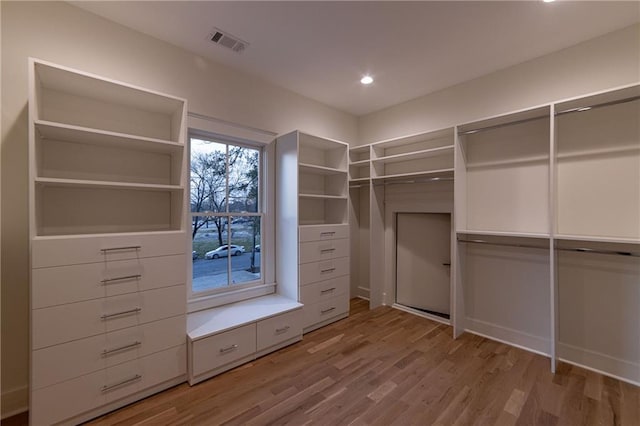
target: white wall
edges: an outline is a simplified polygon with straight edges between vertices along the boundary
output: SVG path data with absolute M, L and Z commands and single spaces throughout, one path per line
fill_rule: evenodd
M 400 136 L 448 127 L 486 117 L 535 106 L 558 100 L 625 85 L 640 82 L 640 25 L 635 25 L 577 45 L 407 102 L 359 118 L 359 143 L 363 144 Z
M 1 1 L 2 57 L 2 188 L 1 267 L 2 335 L 2 416 L 26 407 L 29 353 L 29 259 L 27 188 L 27 57 L 31 56 L 167 93 L 188 98 L 190 111 L 282 134 L 295 129 L 350 142 L 357 138 L 357 118 L 249 76 L 242 75 L 164 42 L 130 30 L 72 6 L 59 2 L 13 2 Z

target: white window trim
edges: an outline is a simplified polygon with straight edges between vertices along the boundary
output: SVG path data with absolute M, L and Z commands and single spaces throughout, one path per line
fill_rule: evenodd
M 189 113 L 188 139 L 200 136 L 247 147 L 262 148 L 261 180 L 261 200 L 263 220 L 261 232 L 262 245 L 261 256 L 261 280 L 259 285 L 236 285 L 227 291 L 203 294 L 192 294 L 192 261 L 188 261 L 187 276 L 187 313 L 193 312 L 270 294 L 276 292 L 275 273 L 275 172 L 274 168 L 275 160 L 275 133 L 263 130 L 251 128 L 198 114 Z M 187 199 L 186 229 L 191 230 L 191 220 L 190 195 Z M 187 254 L 192 252 L 192 243 L 191 238 L 187 238 L 188 249 Z M 190 162 L 191 155 L 190 145 L 187 154 Z

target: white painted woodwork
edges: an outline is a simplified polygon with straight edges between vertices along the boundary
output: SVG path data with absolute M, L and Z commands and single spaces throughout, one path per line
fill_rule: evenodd
M 300 243 L 300 248 L 299 263 L 301 264 L 344 257 L 349 257 L 349 239 L 336 239 L 334 240 L 303 242 Z
M 253 355 L 256 351 L 256 324 L 252 323 L 241 327 L 198 340 L 193 342 L 193 350 L 190 356 L 192 357 L 192 369 L 190 373 L 193 377 L 201 374 L 237 360 Z
M 315 303 L 332 298 L 339 295 L 349 294 L 349 276 L 342 276 L 337 278 L 311 283 L 301 287 L 301 302 L 306 305 Z
M 319 324 L 325 325 L 327 320 L 335 320 L 343 318 L 348 315 L 349 303 L 348 297 L 340 296 L 336 296 L 326 300 L 322 300 L 312 304 L 306 305 L 303 311 L 304 315 L 303 325 L 305 333 L 315 329 L 316 329 Z
M 29 62 L 29 150 L 31 265 L 31 424 L 74 423 L 126 404 L 175 384 L 186 377 L 185 313 L 186 307 L 186 219 L 184 214 L 187 192 L 185 142 L 187 109 L 185 100 L 165 95 L 31 58 Z
M 299 266 L 300 272 L 300 285 L 303 286 L 315 282 L 322 281 L 346 275 L 349 275 L 349 258 L 340 258 L 336 259 L 332 259 L 302 264 Z
M 174 255 L 157 257 L 95 263 L 32 269 L 32 308 L 37 309 L 45 307 L 94 299 L 176 285 L 185 284 L 186 255 Z
M 292 311 L 258 321 L 256 325 L 256 351 L 259 352 L 275 346 L 291 339 L 295 339 L 299 340 L 302 333 L 302 309 L 297 309 Z
M 301 243 L 311 241 L 330 240 L 348 238 L 349 236 L 349 225 L 327 225 L 325 226 L 300 226 L 299 231 L 299 238 Z

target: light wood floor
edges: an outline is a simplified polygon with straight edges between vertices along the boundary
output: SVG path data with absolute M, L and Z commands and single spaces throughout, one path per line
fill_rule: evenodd
M 562 363 L 556 375 L 551 375 L 547 358 L 469 334 L 452 341 L 451 328 L 386 306 L 369 312 L 367 301 L 353 299 L 349 318 L 304 336 L 303 341 L 195 386 L 181 385 L 93 421 L 92 425 L 216 425 L 224 424 L 261 425 L 273 424 L 368 425 L 620 425 L 640 426 L 640 388 Z

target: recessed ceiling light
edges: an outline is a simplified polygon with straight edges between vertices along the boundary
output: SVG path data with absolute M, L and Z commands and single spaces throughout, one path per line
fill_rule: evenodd
M 554 2 L 556 0 L 543 0 L 543 2 L 548 3 Z
M 372 83 L 373 82 L 373 78 L 371 76 L 367 75 L 366 75 L 362 77 L 360 81 L 363 85 L 368 85 Z

